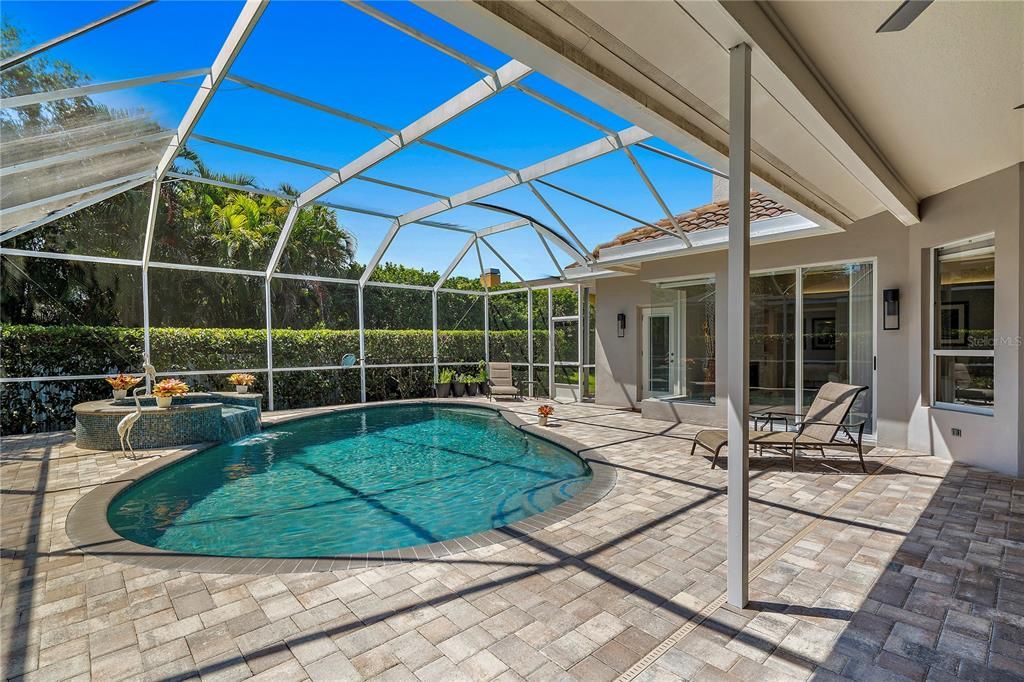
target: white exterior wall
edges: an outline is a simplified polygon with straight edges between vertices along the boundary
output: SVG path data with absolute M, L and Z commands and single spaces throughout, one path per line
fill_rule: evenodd
M 993 231 L 996 235 L 996 336 L 1018 340 L 1024 332 L 1021 308 L 1024 291 L 1022 240 L 1022 164 L 939 194 L 921 203 L 922 223 L 909 229 L 886 212 L 857 222 L 844 233 L 754 246 L 751 251 L 752 271 L 846 260 L 875 260 L 877 281 L 876 314 L 878 368 L 875 389 L 877 404 L 877 444 L 917 450 L 1017 475 L 1024 475 L 1024 417 L 1021 413 L 1024 396 L 1024 348 L 1013 343 L 996 346 L 996 405 L 993 417 L 931 408 L 929 404 L 929 351 L 930 247 Z M 639 307 L 650 302 L 649 280 L 710 274 L 716 277 L 716 356 L 724 359 L 727 334 L 725 250 L 642 263 L 640 274 L 597 280 L 597 403 L 613 406 L 639 407 Z M 666 404 L 679 420 L 724 425 L 724 396 L 727 367 L 721 362 L 716 365 L 718 405 Z M 899 331 L 882 331 L 881 290 L 889 288 L 901 289 L 901 322 Z M 616 314 L 627 314 L 626 336 L 616 336 Z M 958 439 L 949 435 L 955 426 L 963 431 Z

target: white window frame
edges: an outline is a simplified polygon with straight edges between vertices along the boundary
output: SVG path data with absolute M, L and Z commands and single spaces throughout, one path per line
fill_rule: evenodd
M 938 273 L 936 268 L 937 252 L 941 249 L 965 245 L 970 243 L 995 239 L 994 231 L 966 238 L 933 246 L 929 249 L 929 313 L 927 322 L 929 326 L 929 403 L 931 408 L 941 410 L 989 416 L 994 416 L 994 407 L 988 407 L 946 402 L 936 399 L 937 381 L 937 357 L 992 357 L 995 362 L 995 348 L 982 350 L 960 349 L 941 350 L 936 348 L 935 332 L 936 328 L 936 294 Z M 995 326 L 996 309 L 993 301 L 993 326 Z

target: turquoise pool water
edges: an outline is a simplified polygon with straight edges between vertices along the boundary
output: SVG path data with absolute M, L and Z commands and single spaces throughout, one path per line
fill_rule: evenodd
M 513 428 L 496 412 L 480 408 L 431 405 L 403 405 L 346 411 L 294 422 L 212 448 L 159 471 L 122 492 L 108 507 L 110 527 L 129 540 L 170 551 L 241 557 L 297 557 L 328 556 L 390 549 L 445 540 L 506 525 L 550 508 L 576 495 L 591 479 L 590 467 L 569 451 Z

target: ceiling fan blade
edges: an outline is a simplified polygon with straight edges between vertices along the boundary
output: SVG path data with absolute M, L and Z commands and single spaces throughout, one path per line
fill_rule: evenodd
M 930 5 L 933 0 L 905 0 L 882 24 L 875 33 L 894 32 L 901 31 L 905 29 Z
M 1020 110 L 1024 109 L 1024 104 L 1017 105 L 1019 106 L 1014 107 L 1014 110 Z

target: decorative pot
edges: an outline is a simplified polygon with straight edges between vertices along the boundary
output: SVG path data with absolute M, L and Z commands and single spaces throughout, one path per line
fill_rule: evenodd
M 455 397 L 463 397 L 465 393 L 466 389 L 466 384 L 462 382 L 453 382 L 452 386 Z
M 543 427 L 548 425 L 548 421 L 549 417 L 548 415 L 540 415 L 539 418 L 539 425 Z
M 478 382 L 471 382 L 465 384 L 467 396 L 476 396 L 478 391 Z
M 237 393 L 243 394 L 248 392 L 249 388 L 250 387 L 246 385 L 242 385 L 238 384 L 240 385 L 235 385 L 235 389 Z
M 451 391 L 451 383 L 435 383 L 435 393 L 436 397 L 441 398 L 446 398 L 450 397 Z
M 157 407 L 162 408 L 168 408 L 171 406 L 172 402 L 174 396 L 156 396 L 156 403 Z
M 488 395 L 489 391 L 489 384 L 487 381 L 479 382 L 479 393 L 482 397 Z
M 113 399 L 118 400 L 127 398 L 127 389 L 113 389 Z

